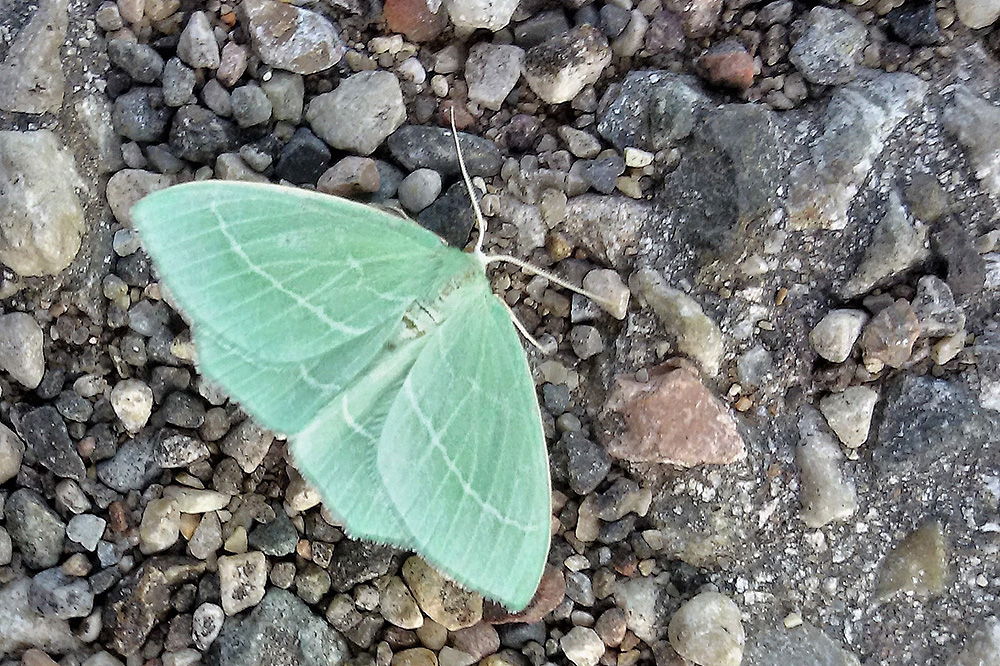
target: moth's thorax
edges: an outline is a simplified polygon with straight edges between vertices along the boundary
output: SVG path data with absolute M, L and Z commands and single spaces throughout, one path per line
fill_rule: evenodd
M 467 302 L 466 290 L 478 282 L 484 284 L 488 290 L 488 283 L 483 266 L 475 255 L 468 253 L 460 253 L 461 257 L 453 264 L 449 262 L 448 270 L 442 280 L 442 285 L 436 296 L 418 299 L 407 309 L 402 318 L 403 326 L 401 337 L 403 341 L 423 336 L 441 324 L 444 319 Z M 453 255 L 450 259 L 457 259 Z

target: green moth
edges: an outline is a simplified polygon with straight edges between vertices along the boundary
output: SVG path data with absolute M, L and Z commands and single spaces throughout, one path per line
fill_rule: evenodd
M 550 541 L 551 494 L 546 450 L 534 383 L 509 310 L 491 291 L 484 267 L 491 261 L 519 261 L 507 256 L 484 256 L 481 250 L 484 230 L 480 213 L 480 240 L 471 254 L 446 245 L 439 237 L 413 222 L 349 200 L 293 188 L 237 182 L 211 181 L 179 185 L 148 195 L 132 209 L 133 220 L 161 278 L 192 323 L 202 373 L 224 387 L 263 425 L 288 435 L 298 467 L 353 536 L 416 551 L 452 579 L 517 611 L 530 602 L 543 572 Z

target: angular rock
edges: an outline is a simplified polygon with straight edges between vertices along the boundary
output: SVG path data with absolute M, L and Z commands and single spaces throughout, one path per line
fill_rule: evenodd
M 453 631 L 474 625 L 483 618 L 483 599 L 478 593 L 464 590 L 429 566 L 419 556 L 411 556 L 403 565 L 403 577 L 421 608 L 429 617 L 449 630 Z
M 44 374 L 45 368 L 43 349 L 43 333 L 35 318 L 26 313 L 13 312 L 8 314 L 0 315 L 0 368 L 10 374 L 12 378 L 30 390 L 38 387 Z
M 20 435 L 35 456 L 37 461 L 58 476 L 82 481 L 86 475 L 86 469 L 73 441 L 70 439 L 66 424 L 59 412 L 53 406 L 43 406 L 26 413 L 21 419 L 18 429 Z
M 165 63 L 157 51 L 147 44 L 142 44 L 126 39 L 113 39 L 108 42 L 108 54 L 112 62 L 126 72 L 136 82 L 150 84 L 158 80 L 163 72 Z
M 393 74 L 384 71 L 358 72 L 343 80 L 334 91 L 317 96 L 309 104 L 305 116 L 314 132 L 332 147 L 362 155 L 371 155 L 385 139 L 402 125 L 406 117 L 406 111 L 398 80 Z
M 788 666 L 792 664 L 804 666 L 859 666 L 860 662 L 855 655 L 849 652 L 819 629 L 807 623 L 790 629 L 783 627 L 757 633 L 748 640 L 744 658 L 744 666 Z
M 564 654 L 568 660 L 577 666 L 597 666 L 606 649 L 604 644 L 597 632 L 590 628 L 580 626 L 576 626 L 568 632 L 560 639 L 559 644 Z
M 272 104 L 272 115 L 275 120 L 286 120 L 297 124 L 301 119 L 304 107 L 304 80 L 302 76 L 288 72 L 275 71 L 270 78 L 259 84 Z
M 132 490 L 142 490 L 158 476 L 162 470 L 156 462 L 156 448 L 149 432 L 143 432 L 122 444 L 110 459 L 100 462 L 97 466 L 97 478 L 110 488 L 123 493 Z
M 489 109 L 499 110 L 504 100 L 520 79 L 522 65 L 525 55 L 524 50 L 516 46 L 481 42 L 471 48 L 466 61 L 465 72 L 465 79 L 468 85 L 468 95 L 470 100 L 478 102 Z
M 180 108 L 175 115 L 170 130 L 170 146 L 173 153 L 179 158 L 199 163 L 208 163 L 220 154 L 234 150 L 238 144 L 237 128 L 229 121 L 202 107 L 195 105 L 188 105 Z
M 252 473 L 260 465 L 269 450 L 274 439 L 273 434 L 257 425 L 252 419 L 246 419 L 228 433 L 221 445 L 222 452 L 236 460 L 245 473 Z
M 919 278 L 917 285 L 917 291 L 912 303 L 912 307 L 920 325 L 921 335 L 929 337 L 943 337 L 955 334 L 962 328 L 963 315 L 961 309 L 957 307 L 951 290 L 945 282 L 934 276 L 929 275 Z
M 411 171 L 421 168 L 433 169 L 443 176 L 456 176 L 461 173 L 455 150 L 454 140 L 449 129 L 427 126 L 405 125 L 388 137 L 388 147 L 394 158 L 405 168 Z M 500 172 L 502 158 L 499 150 L 492 141 L 459 131 L 458 138 L 465 163 L 471 176 L 491 176 Z
M 743 627 L 739 608 L 731 599 L 717 592 L 703 592 L 684 603 L 671 619 L 668 628 L 670 645 L 685 659 L 701 664 L 712 664 L 716 666 L 739 666 L 742 661 L 746 635 Z
M 948 559 L 949 555 L 941 524 L 935 520 L 919 528 L 900 541 L 886 557 L 881 566 L 878 587 L 878 597 L 883 600 L 888 599 L 898 593 L 910 594 L 919 598 L 937 597 L 945 591 L 949 573 Z
M 75 187 L 82 183 L 71 153 L 64 148 L 55 134 L 47 129 L 27 132 L 0 131 L 0 190 L 5 194 L 0 200 L 0 260 L 22 276 L 55 275 L 70 265 L 79 250 L 84 227 L 84 214 Z
M 136 87 L 121 95 L 115 101 L 112 113 L 113 125 L 117 133 L 128 139 L 138 142 L 151 143 L 160 141 L 166 132 L 170 122 L 172 110 L 165 102 L 162 89 L 154 87 Z
M 197 579 L 205 569 L 205 564 L 181 557 L 160 556 L 147 559 L 139 569 L 121 581 L 109 594 L 103 609 L 103 623 L 106 631 L 107 645 L 123 656 L 135 655 L 141 650 L 153 628 L 172 612 L 171 598 L 173 591 L 182 584 Z
M 846 519 L 855 513 L 858 507 L 855 484 L 845 476 L 842 467 L 843 455 L 840 448 L 824 425 L 821 417 L 816 411 L 810 408 L 801 415 L 799 423 L 800 443 L 795 452 L 795 460 L 800 472 L 800 498 L 801 506 L 800 517 L 809 528 L 819 528 L 832 522 Z
M 655 210 L 648 202 L 635 200 L 621 196 L 604 196 L 585 194 L 570 199 L 567 206 L 564 227 L 567 234 L 575 238 L 590 252 L 605 262 L 620 270 L 626 270 L 629 254 L 639 241 L 640 232 L 647 221 L 655 218 Z
M 667 463 L 687 467 L 703 464 L 727 464 L 745 457 L 744 442 L 735 422 L 724 405 L 703 385 L 694 371 L 668 363 L 651 370 L 649 380 L 643 383 L 619 376 L 601 414 L 607 432 L 612 433 L 606 441 L 606 448 L 612 456 L 629 461 Z
M 662 149 L 689 136 L 694 129 L 697 111 L 709 105 L 709 100 L 692 77 L 682 76 L 665 71 L 628 72 L 624 80 L 610 85 L 599 103 L 597 129 L 603 137 L 621 150 L 631 147 L 653 150 Z
M 85 617 L 92 611 L 94 603 L 94 593 L 86 579 L 69 576 L 57 567 L 37 573 L 32 580 L 28 595 L 32 609 L 44 617 L 66 620 L 74 618 Z
M 220 52 L 210 21 L 206 12 L 196 11 L 191 14 L 184 29 L 181 33 L 177 45 L 177 54 L 182 61 L 194 69 L 202 68 L 215 69 L 219 67 L 221 59 Z
M 14 432 L 0 423 L 0 485 L 17 476 L 21 466 L 25 449 L 25 445 Z
M 865 363 L 881 363 L 894 368 L 900 368 L 908 361 L 912 353 L 913 347 L 921 332 L 919 322 L 909 303 L 901 299 L 877 313 L 866 326 L 862 334 L 860 343 Z
M 133 169 L 125 169 L 116 173 L 109 179 L 106 189 L 106 196 L 115 218 L 128 228 L 132 227 L 131 209 L 137 202 L 148 194 L 174 184 L 175 178 L 169 175 L 158 174 L 149 171 Z
M 473 29 L 484 28 L 494 32 L 504 28 L 509 22 L 519 3 L 515 0 L 445 0 L 445 4 L 452 22 L 458 29 Z
M 108 522 L 104 519 L 92 514 L 81 514 L 72 517 L 67 525 L 66 532 L 67 538 L 90 552 L 95 551 L 103 535 Z
M 809 339 L 814 350 L 823 358 L 834 363 L 840 363 L 846 360 L 850 355 L 854 345 L 861 333 L 862 329 L 868 318 L 867 314 L 860 310 L 840 309 L 831 311 L 824 316 L 810 332 Z
M 16 550 L 20 552 L 25 566 L 34 569 L 45 569 L 53 567 L 57 564 L 62 553 L 65 535 L 65 523 L 49 506 L 41 495 L 32 490 L 22 488 L 12 493 L 6 500 L 4 510 L 7 531 Z
M 951 291 L 960 296 L 974 294 L 982 289 L 986 280 L 986 265 L 985 260 L 976 249 L 974 239 L 964 226 L 955 220 L 949 220 L 937 228 L 932 236 L 933 244 L 938 254 L 944 258 L 947 265 L 947 284 Z
M 127 379 L 117 383 L 110 393 L 110 403 L 116 414 L 127 431 L 131 433 L 136 433 L 145 425 L 151 414 L 153 403 L 153 396 L 152 391 L 146 383 L 137 379 Z
M 700 305 L 692 298 L 680 290 L 670 287 L 659 273 L 651 269 L 640 269 L 631 278 L 638 296 L 651 308 L 663 325 L 667 334 L 675 340 L 678 351 L 694 359 L 706 376 L 715 376 L 719 371 L 724 351 L 722 334 L 717 324 L 705 314 Z
M 831 428 L 843 444 L 851 448 L 861 446 L 867 440 L 873 413 L 878 397 L 877 392 L 870 388 L 862 386 L 852 386 L 839 393 L 833 393 L 820 400 L 820 409 Z
M 861 61 L 862 51 L 867 41 L 867 30 L 864 24 L 845 11 L 820 6 L 813 9 L 808 13 L 806 30 L 793 46 L 789 54 L 789 59 L 808 81 L 815 84 L 828 85 L 847 83 L 855 78 Z
M 555 104 L 569 101 L 578 95 L 583 88 L 598 81 L 605 67 L 610 63 L 612 54 L 606 39 L 597 29 L 585 23 L 563 34 L 554 36 L 545 42 L 528 50 L 524 58 L 523 73 L 530 88 L 545 102 Z
M 929 255 L 926 246 L 926 228 L 916 225 L 910 221 L 897 196 L 893 194 L 890 198 L 885 216 L 875 227 L 861 263 L 840 290 L 845 297 L 853 297 L 863 294 L 875 286 L 922 262 Z
M 276 68 L 303 75 L 313 74 L 331 68 L 339 62 L 347 50 L 337 30 L 331 22 L 316 12 L 273 0 L 245 0 L 238 5 L 243 22 L 247 26 L 253 48 L 263 62 Z
M 68 24 L 68 0 L 45 0 L 38 3 L 36 11 L 6 52 L 6 56 L 0 66 L 0 109 L 10 112 L 36 114 L 58 112 L 62 105 L 65 87 L 65 79 L 62 69 L 61 50 L 66 40 Z

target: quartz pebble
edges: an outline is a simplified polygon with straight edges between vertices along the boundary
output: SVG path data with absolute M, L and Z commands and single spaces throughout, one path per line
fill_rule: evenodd
M 79 544 L 87 550 L 93 552 L 97 547 L 99 541 L 102 537 L 107 523 L 103 518 L 92 514 L 80 514 L 71 518 L 67 525 L 66 535 L 69 540 Z
M 630 291 L 617 272 L 609 269 L 596 269 L 587 273 L 584 277 L 582 283 L 583 288 L 601 299 L 601 307 L 618 320 L 623 320 L 626 314 L 630 297 Z
M 925 598 L 937 596 L 944 592 L 948 578 L 948 551 L 941 524 L 935 521 L 921 527 L 907 536 L 895 546 L 882 563 L 878 582 L 878 595 L 882 600 L 887 599 L 900 592 L 914 595 L 920 598 Z
M 900 368 L 909 360 L 913 347 L 921 332 L 917 317 L 909 303 L 902 299 L 898 299 L 891 305 L 878 312 L 865 327 L 861 337 L 861 346 L 866 364 L 883 364 L 895 368 Z
M 560 639 L 559 644 L 567 659 L 578 666 L 597 666 L 605 650 L 605 646 L 597 632 L 590 628 L 579 626 L 572 629 Z
M 153 403 L 152 391 L 148 385 L 139 379 L 128 379 L 118 382 L 111 392 L 110 401 L 115 413 L 119 418 L 127 431 L 131 433 L 138 432 L 147 422 L 151 414 Z
M 828 312 L 811 331 L 809 337 L 810 342 L 813 348 L 822 358 L 835 363 L 841 363 L 849 357 L 854 345 L 861 333 L 862 329 L 868 318 L 864 312 L 857 310 L 841 309 Z

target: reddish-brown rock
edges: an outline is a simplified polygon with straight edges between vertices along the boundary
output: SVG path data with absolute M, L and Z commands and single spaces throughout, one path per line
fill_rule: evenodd
M 426 0 L 384 0 L 383 15 L 390 31 L 401 33 L 413 42 L 425 42 L 435 39 L 443 30 L 447 24 L 447 14 L 441 7 L 437 12 L 433 12 L 429 9 Z
M 530 603 L 525 609 L 517 613 L 511 613 L 498 604 L 488 601 L 484 604 L 483 620 L 491 624 L 524 623 L 539 622 L 562 602 L 565 596 L 566 585 L 564 576 L 560 570 L 547 565 L 538 588 Z
M 669 463 L 684 467 L 706 464 L 727 464 L 745 457 L 744 442 L 727 407 L 703 385 L 695 371 L 677 363 L 667 363 L 651 370 L 649 381 L 641 382 L 625 377 L 616 378 L 614 387 L 605 405 L 603 415 L 606 428 L 610 434 L 606 447 L 611 456 L 635 462 Z
M 710 83 L 716 86 L 740 91 L 745 90 L 752 85 L 755 74 L 755 66 L 753 58 L 741 43 L 735 40 L 729 39 L 713 46 L 698 59 L 697 66 L 702 77 Z

